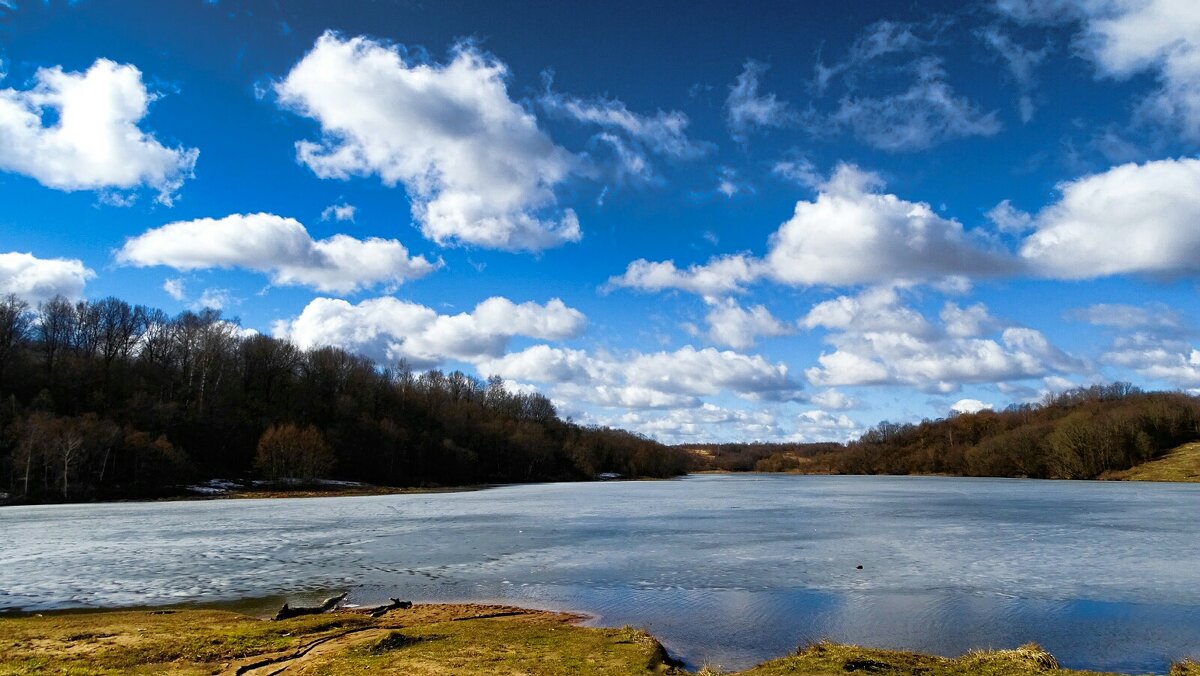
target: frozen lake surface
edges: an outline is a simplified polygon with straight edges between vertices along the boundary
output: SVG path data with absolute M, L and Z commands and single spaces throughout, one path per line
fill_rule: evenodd
M 1200 485 L 894 477 L 810 477 L 767 475 L 703 475 L 675 481 L 524 485 L 461 493 L 328 498 L 38 506 L 0 508 L 0 609 L 40 610 L 256 599 L 263 612 L 279 601 L 348 588 L 351 601 L 366 603 L 394 596 L 420 601 L 460 600 L 489 601 L 590 613 L 595 624 L 645 626 L 688 663 L 740 668 L 821 638 L 953 655 L 978 647 L 1010 647 L 1036 639 L 1069 667 L 1162 673 L 1171 660 L 1200 652 Z

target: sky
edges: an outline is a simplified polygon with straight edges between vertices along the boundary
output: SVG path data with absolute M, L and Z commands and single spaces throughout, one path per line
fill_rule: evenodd
M 245 328 L 307 346 L 336 345 L 390 364 L 455 370 L 544 393 L 573 421 L 632 429 L 666 442 L 846 440 L 882 420 L 906 422 L 1041 400 L 1048 392 L 1118 380 L 1153 389 L 1200 389 L 1197 286 L 1200 253 L 1200 5 L 1192 0 L 991 0 L 939 2 L 388 2 L 0 0 L 0 290 L 39 304 L 58 293 L 77 300 L 115 296 L 175 313 L 212 307 Z

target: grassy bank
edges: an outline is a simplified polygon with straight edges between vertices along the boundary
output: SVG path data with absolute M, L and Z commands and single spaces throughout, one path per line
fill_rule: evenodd
M 577 674 L 630 675 L 691 673 L 674 664 L 654 637 L 640 630 L 577 627 L 578 616 L 508 607 L 446 604 L 391 611 L 378 619 L 351 610 L 271 622 L 232 612 L 209 610 L 117 611 L 0 618 L 0 674 L 144 674 L 164 672 L 186 674 L 402 674 L 418 676 L 449 673 L 470 676 L 504 674 L 572 675 Z M 861 673 L 944 675 L 1087 674 L 1060 669 L 1052 656 L 1032 646 L 1007 651 L 977 652 L 955 659 L 822 643 L 742 672 L 748 676 L 813 675 Z M 1195 664 L 1179 664 L 1172 674 L 1200 676 Z M 722 673 L 704 668 L 702 674 Z
M 1200 442 L 1194 442 L 1180 446 L 1159 459 L 1139 465 L 1122 472 L 1115 472 L 1105 477 L 1117 480 L 1175 482 L 1200 482 Z

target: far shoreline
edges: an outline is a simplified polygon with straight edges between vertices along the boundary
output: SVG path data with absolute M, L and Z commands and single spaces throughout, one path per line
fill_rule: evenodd
M 285 487 L 251 486 L 241 489 L 210 493 L 199 492 L 147 497 L 132 497 L 70 501 L 0 501 L 0 508 L 63 505 L 183 502 L 246 499 L 251 500 L 356 497 L 370 497 L 392 495 L 411 495 L 473 492 L 505 487 L 560 483 L 592 484 L 679 480 L 691 476 L 756 476 L 830 477 L 865 478 L 875 477 L 1028 481 L 1054 483 L 1080 483 L 1186 485 L 1200 484 L 1200 478 L 1166 479 L 1116 473 L 1112 475 L 1088 479 L 1065 479 L 1019 476 L 976 476 L 930 473 L 884 474 L 845 474 L 824 472 L 770 471 L 739 471 L 718 469 L 695 471 L 669 478 L 629 478 L 574 481 L 558 481 L 470 484 L 447 486 L 388 486 L 355 482 L 336 481 L 328 485 L 301 485 Z

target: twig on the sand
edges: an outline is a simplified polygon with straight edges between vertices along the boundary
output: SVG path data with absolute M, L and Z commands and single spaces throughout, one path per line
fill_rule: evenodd
M 273 619 L 278 620 L 288 619 L 294 617 L 313 614 L 319 614 L 335 610 L 338 606 L 347 596 L 347 592 L 341 593 L 343 594 L 325 599 L 320 606 L 308 607 L 300 607 L 292 608 L 285 602 Z

